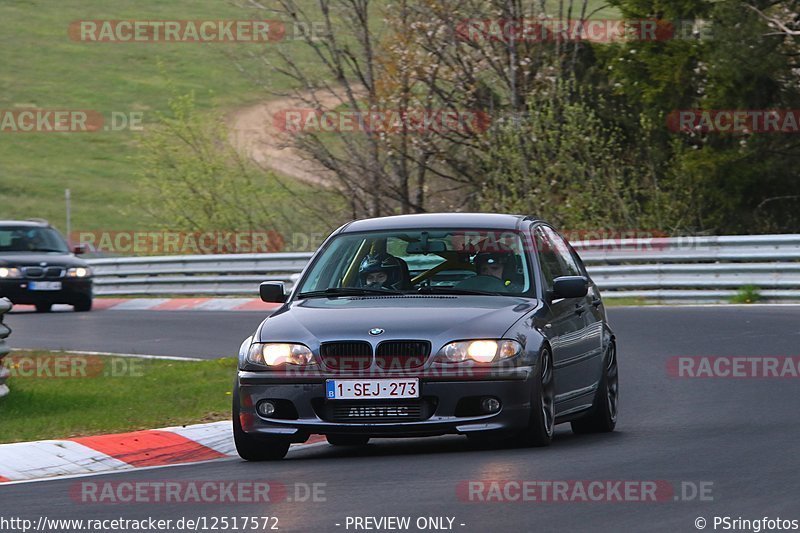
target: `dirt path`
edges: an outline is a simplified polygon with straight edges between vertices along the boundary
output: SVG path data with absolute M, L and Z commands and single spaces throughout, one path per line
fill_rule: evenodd
M 291 145 L 291 135 L 281 131 L 275 122 L 275 115 L 287 109 L 303 109 L 309 107 L 302 97 L 284 97 L 260 103 L 237 110 L 230 114 L 227 119 L 232 144 L 247 154 L 262 167 L 271 169 L 281 174 L 310 184 L 327 186 L 331 184 L 333 177 L 331 172 L 312 160 L 308 159 Z M 321 93 L 317 96 L 323 108 L 332 109 L 341 104 L 342 100 L 339 96 L 328 92 Z

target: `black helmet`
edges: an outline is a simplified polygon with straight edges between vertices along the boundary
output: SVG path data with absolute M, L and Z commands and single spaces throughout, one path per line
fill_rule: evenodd
M 387 280 L 380 285 L 384 288 L 396 288 L 402 281 L 402 267 L 399 259 L 391 255 L 383 253 L 371 254 L 364 258 L 359 268 L 358 278 L 360 286 L 367 287 L 367 275 L 373 273 L 381 272 L 387 274 Z

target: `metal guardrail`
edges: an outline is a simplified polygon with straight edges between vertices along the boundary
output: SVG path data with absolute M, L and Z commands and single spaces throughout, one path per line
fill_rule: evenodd
M 3 322 L 3 315 L 12 309 L 12 303 L 6 298 L 0 298 L 0 399 L 10 393 L 6 382 L 11 372 L 4 366 L 4 359 L 10 350 L 5 341 L 6 338 L 10 335 L 11 331 Z
M 800 300 L 800 235 L 762 235 L 758 236 L 713 236 L 593 241 L 573 244 L 586 264 L 593 279 L 603 291 L 604 296 L 615 298 L 638 298 L 661 301 L 726 301 L 737 295 L 743 287 L 752 286 L 764 300 Z
M 765 235 L 761 236 L 730 236 L 600 240 L 572 243 L 585 262 L 593 278 L 606 297 L 616 298 L 627 297 L 657 300 L 707 301 L 726 300 L 737 294 L 742 287 L 755 286 L 762 297 L 771 300 L 800 300 L 800 235 Z M 95 272 L 95 294 L 100 295 L 254 295 L 260 281 L 283 281 L 292 286 L 311 257 L 312 253 L 277 253 L 273 254 L 251 254 L 95 259 L 89 261 Z
M 263 281 L 283 281 L 292 285 L 311 257 L 312 253 L 274 253 L 270 254 L 242 254 L 92 259 L 88 260 L 95 273 L 95 294 L 103 296 L 124 295 L 154 295 L 175 294 L 198 295 L 252 295 L 258 293 L 258 284 Z

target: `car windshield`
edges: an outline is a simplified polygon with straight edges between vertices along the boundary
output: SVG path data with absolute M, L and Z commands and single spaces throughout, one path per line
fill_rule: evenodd
M 332 239 L 318 257 L 302 282 L 298 294 L 300 298 L 383 294 L 410 294 L 414 293 L 528 295 L 533 285 L 528 261 L 520 234 L 510 230 L 487 231 L 437 230 L 404 230 L 362 233 L 345 233 Z
M 53 252 L 68 253 L 68 247 L 58 232 L 51 228 L 35 226 L 0 226 L 0 253 L 11 252 Z

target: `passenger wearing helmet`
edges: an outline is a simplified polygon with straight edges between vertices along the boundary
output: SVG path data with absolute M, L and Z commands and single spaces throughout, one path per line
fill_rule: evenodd
M 478 276 L 486 276 L 494 278 L 502 282 L 502 286 L 507 290 L 512 291 L 516 291 L 520 289 L 515 282 L 516 276 L 516 263 L 514 255 L 510 250 L 501 250 L 492 252 L 481 252 L 476 255 L 474 259 L 474 263 Z
M 404 266 L 400 259 L 391 255 L 384 253 L 371 254 L 364 258 L 360 266 L 358 276 L 359 286 L 367 288 L 400 289 L 405 289 L 407 285 Z

